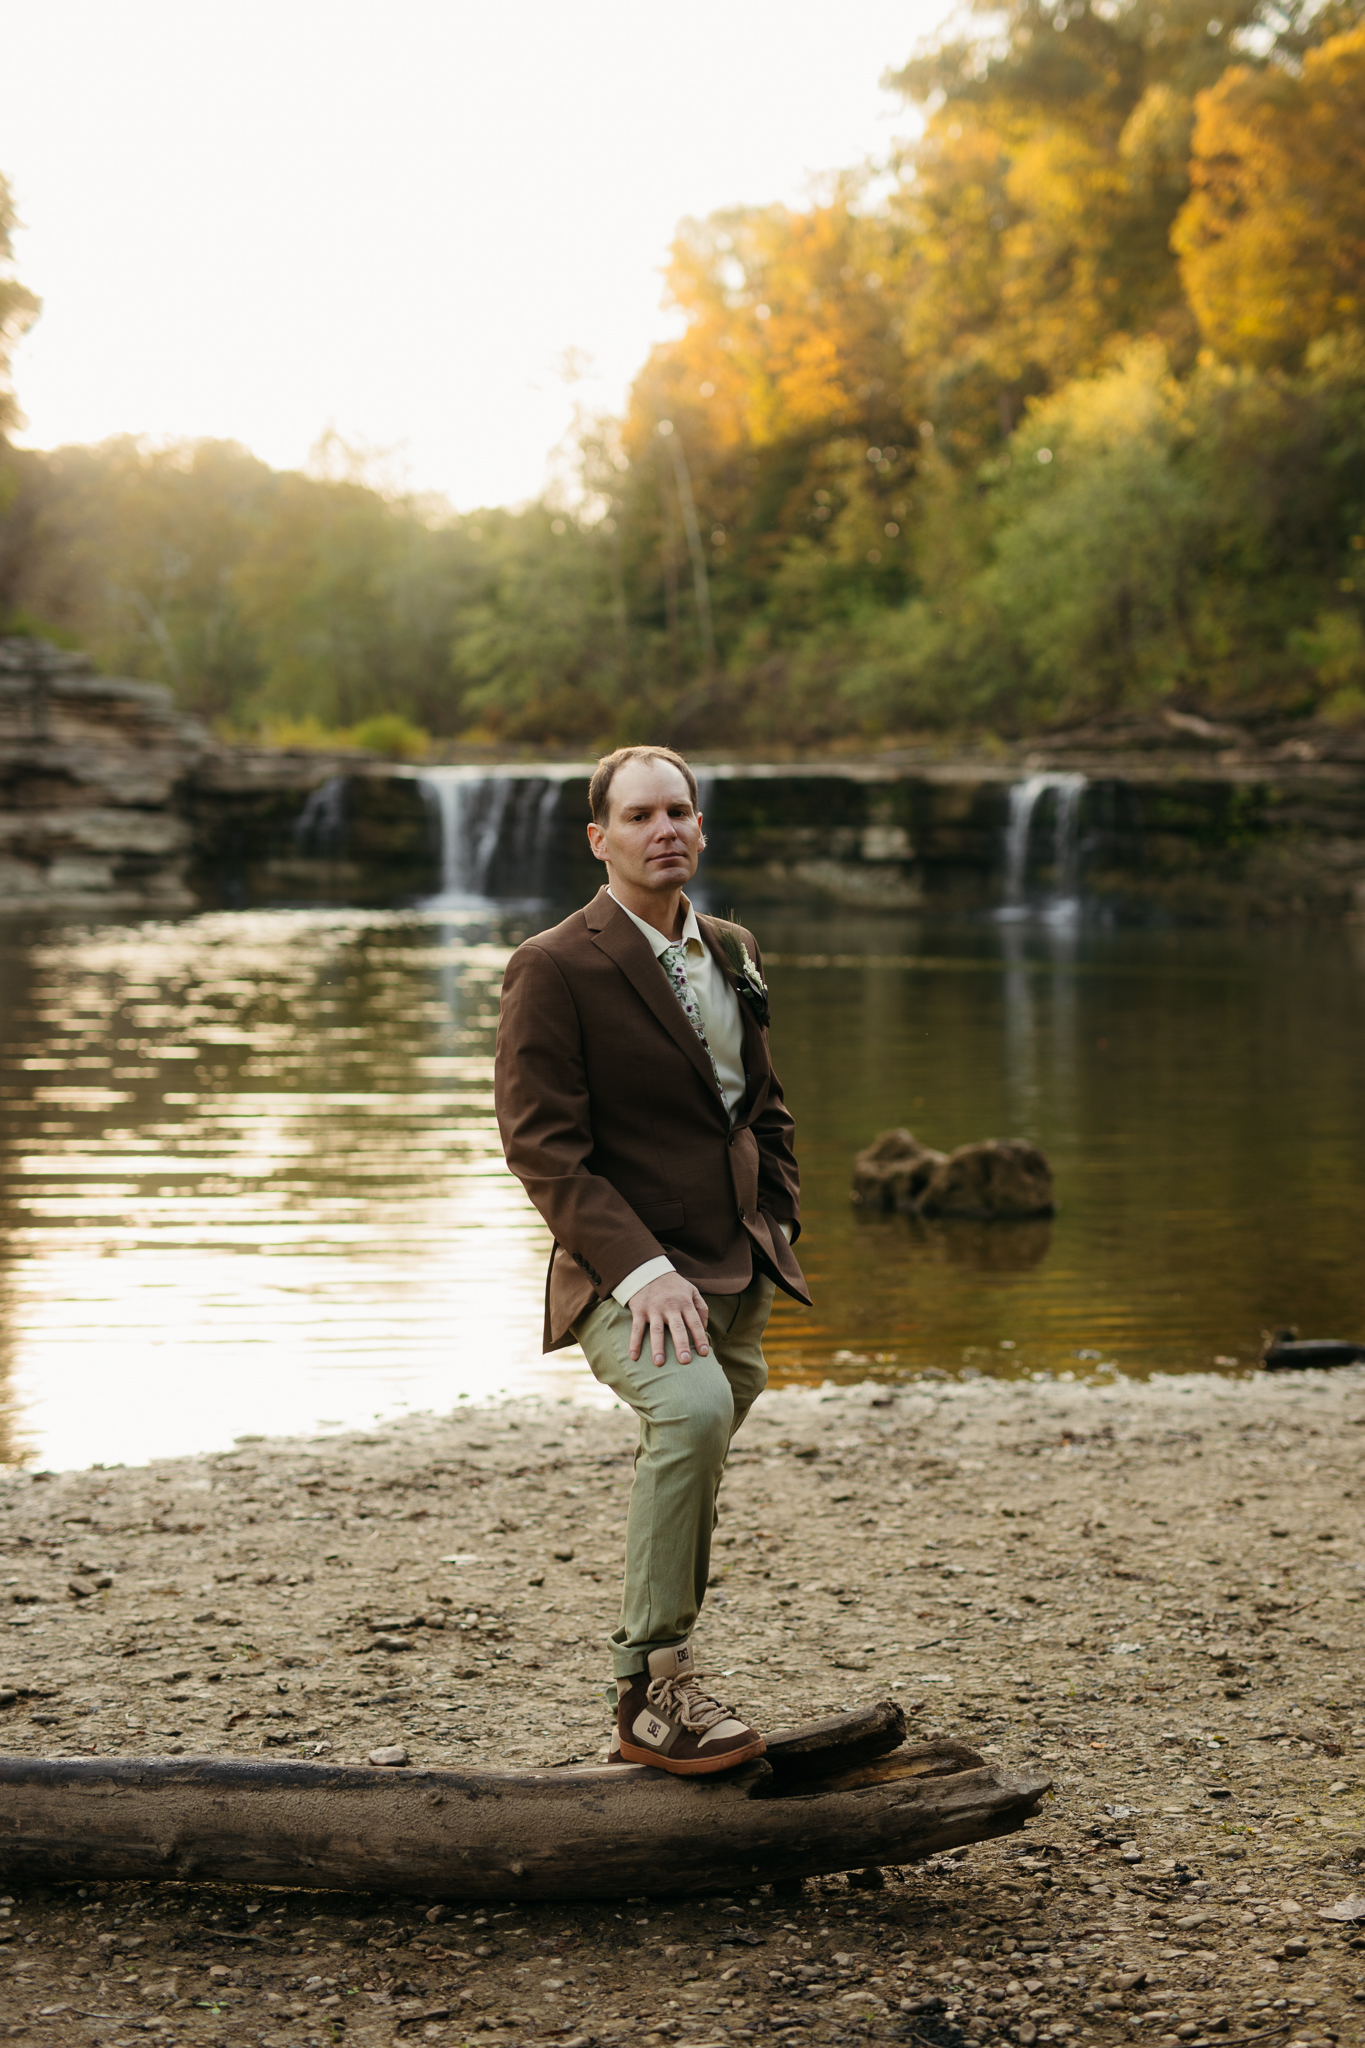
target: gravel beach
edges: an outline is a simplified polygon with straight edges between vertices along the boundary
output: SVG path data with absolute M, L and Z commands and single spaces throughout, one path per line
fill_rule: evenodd
M 698 1647 L 722 1694 L 770 1728 L 893 1696 L 916 1736 L 939 1732 L 1051 1775 L 1056 1789 L 1025 1833 L 909 1867 L 688 1902 L 519 1907 L 169 1885 L 10 1886 L 0 1906 L 0 2035 L 58 2042 L 527 2042 L 912 2042 L 1358 2042 L 1365 2038 L 1365 1874 L 1362 1482 L 1365 1373 L 1077 1383 L 937 1380 L 767 1395 L 735 1445 Z M 625 1411 L 520 1402 L 416 1418 L 360 1436 L 242 1441 L 230 1452 L 126 1468 L 0 1478 L 2 1748 L 38 1756 L 250 1754 L 360 1761 L 387 1749 L 421 1765 L 563 1764 L 606 1754 L 608 1656 L 634 1427 Z

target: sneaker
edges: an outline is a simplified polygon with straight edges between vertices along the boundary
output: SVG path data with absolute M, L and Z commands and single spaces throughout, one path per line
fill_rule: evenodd
M 621 1761 L 648 1764 L 678 1775 L 709 1774 L 728 1770 L 765 1754 L 766 1739 L 703 1689 L 696 1675 L 692 1647 L 685 1643 L 651 1652 L 647 1670 L 632 1677 L 619 1697 L 617 1723 Z

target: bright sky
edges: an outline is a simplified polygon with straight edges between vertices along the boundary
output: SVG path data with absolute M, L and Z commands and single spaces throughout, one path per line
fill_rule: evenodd
M 673 331 L 658 276 L 676 221 L 737 202 L 802 201 L 812 175 L 884 152 L 907 116 L 878 79 L 936 25 L 948 0 L 692 0 L 682 8 L 624 0 L 127 0 L 9 0 L 3 33 L 0 157 L 26 227 L 17 241 L 19 274 L 46 304 L 15 365 L 29 444 L 43 447 L 125 433 L 235 437 L 277 466 L 299 466 L 323 429 L 392 454 L 397 473 L 466 507 L 534 495 L 578 401 L 616 409 L 651 343 Z M 591 359 L 592 377 L 570 392 L 559 367 L 571 348 Z

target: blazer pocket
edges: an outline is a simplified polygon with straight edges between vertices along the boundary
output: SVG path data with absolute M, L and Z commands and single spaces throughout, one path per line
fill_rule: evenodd
M 685 1223 L 685 1207 L 681 1201 L 635 1205 L 635 1211 L 641 1222 L 657 1234 L 661 1231 L 682 1228 Z

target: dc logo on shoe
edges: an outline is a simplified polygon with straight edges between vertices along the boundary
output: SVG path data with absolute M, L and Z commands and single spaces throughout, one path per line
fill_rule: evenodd
M 648 1724 L 647 1731 L 649 1738 L 656 1739 L 663 1733 L 663 1727 L 661 1723 L 651 1719 Z

